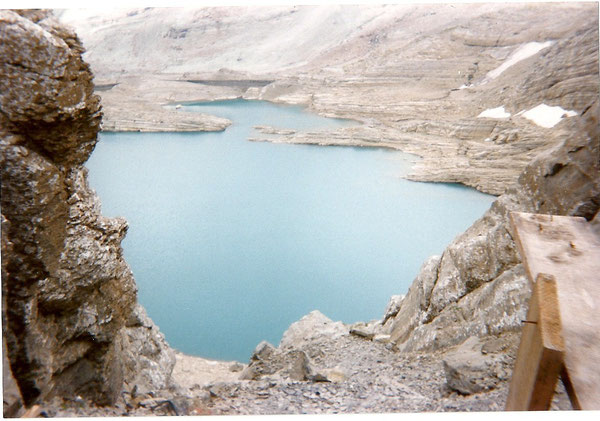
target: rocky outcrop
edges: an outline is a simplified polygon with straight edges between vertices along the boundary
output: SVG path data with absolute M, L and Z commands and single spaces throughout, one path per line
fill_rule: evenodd
M 320 337 L 336 338 L 344 335 L 348 333 L 347 327 L 341 322 L 335 322 L 330 319 L 317 310 L 314 310 L 302 318 L 298 321 L 293 323 L 284 333 L 279 345 L 280 348 L 293 348 L 300 349 L 311 342 Z
M 342 381 L 345 377 L 344 372 L 337 367 L 317 367 L 307 353 L 309 348 L 313 347 L 315 343 L 322 341 L 334 341 L 349 334 L 349 328 L 341 322 L 334 322 L 316 309 L 294 323 L 285 331 L 278 347 L 277 348 L 265 341 L 261 342 L 256 348 L 251 356 L 249 364 L 240 375 L 241 380 L 255 380 L 265 378 L 289 379 L 299 381 L 314 381 L 335 382 Z
M 134 382 L 141 366 L 150 369 L 144 375 L 149 377 L 153 387 L 165 386 L 170 357 L 163 357 L 165 344 L 152 335 L 151 345 L 137 343 L 149 335 L 133 333 L 132 329 L 152 330 L 147 321 L 131 322 L 136 306 L 136 286 L 131 272 L 124 259 L 120 244 L 127 231 L 127 222 L 121 218 L 111 219 L 101 216 L 99 199 L 87 184 L 87 170 L 83 166 L 96 144 L 101 118 L 99 97 L 95 95 L 90 69 L 81 56 L 83 49 L 74 32 L 58 23 L 50 13 L 43 11 L 14 11 L 2 10 L 0 14 L 0 155 L 1 163 L 3 330 L 10 370 L 26 405 L 57 397 L 85 399 L 98 404 L 109 404 L 115 401 L 126 380 Z M 155 377 L 145 359 L 160 355 L 162 375 Z
M 413 283 L 393 320 L 391 339 L 398 349 L 406 351 L 439 349 L 457 344 L 472 336 L 479 336 L 519 329 L 525 316 L 530 287 L 516 250 L 508 217 L 511 211 L 580 216 L 592 221 L 600 208 L 600 141 L 598 125 L 598 102 L 596 101 L 584 114 L 582 119 L 571 122 L 568 136 L 560 146 L 541 155 L 528 166 L 519 178 L 518 185 L 497 199 L 489 210 L 471 227 L 451 243 L 442 255 L 428 260 Z
M 171 385 L 171 376 L 175 363 L 175 351 L 170 348 L 165 340 L 164 336 L 159 329 L 147 315 L 145 309 L 138 303 L 134 309 L 120 334 L 122 354 L 122 362 L 127 374 L 124 380 L 126 389 L 135 394 L 147 394 Z

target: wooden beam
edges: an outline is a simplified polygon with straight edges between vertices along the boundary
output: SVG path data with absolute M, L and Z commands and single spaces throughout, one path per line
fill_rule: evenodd
M 520 251 L 525 269 L 531 281 L 535 281 L 540 273 L 550 274 L 555 278 L 565 349 L 564 360 L 565 372 L 562 378 L 570 393 L 572 404 L 576 408 L 600 410 L 600 240 L 584 218 L 576 217 L 530 214 L 513 212 L 511 219 L 515 240 Z
M 35 418 L 39 417 L 42 411 L 40 405 L 34 405 L 27 409 L 27 411 L 19 418 Z
M 506 405 L 506 410 L 513 411 L 536 410 L 545 410 L 549 409 L 556 385 L 563 366 L 564 342 L 561 333 L 561 326 L 556 287 L 556 281 L 552 276 L 540 274 L 534 287 L 529 304 L 529 309 L 523 329 Z

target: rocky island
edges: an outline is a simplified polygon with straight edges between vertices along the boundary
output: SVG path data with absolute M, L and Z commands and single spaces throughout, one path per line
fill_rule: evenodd
M 600 231 L 600 151 L 598 121 L 598 6 L 592 3 L 513 4 L 304 7 L 161 9 L 118 10 L 108 15 L 72 11 L 0 10 L 0 139 L 2 182 L 2 285 L 4 416 L 20 416 L 29 408 L 47 416 L 83 416 L 405 412 L 503 410 L 530 291 L 507 216 L 513 211 L 582 216 Z M 395 148 L 422 156 L 409 177 L 417 181 L 458 182 L 499 196 L 489 210 L 439 255 L 428 258 L 407 293 L 382 304 L 382 320 L 346 325 L 314 311 L 289 327 L 278 346 L 260 342 L 248 362 L 220 362 L 187 356 L 171 349 L 136 299 L 137 288 L 120 246 L 128 228 L 125 220 L 102 217 L 99 199 L 89 187 L 84 164 L 94 148 L 99 129 L 122 131 L 222 130 L 231 122 L 208 115 L 184 113 L 169 105 L 241 97 L 304 105 L 322 115 L 355 119 L 363 125 L 326 132 L 260 130 L 260 141 Z M 552 408 L 571 408 L 560 384 Z

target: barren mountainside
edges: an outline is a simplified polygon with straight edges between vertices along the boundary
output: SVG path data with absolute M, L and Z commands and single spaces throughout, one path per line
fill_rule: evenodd
M 507 219 L 511 210 L 586 217 L 598 231 L 600 200 L 599 80 L 598 71 L 598 4 L 589 3 L 547 4 L 513 4 L 226 8 L 38 11 L 34 10 L 0 10 L 0 163 L 2 182 L 2 291 L 4 415 L 17 416 L 36 403 L 47 416 L 327 413 L 502 410 L 530 291 Z M 230 98 L 258 99 L 304 105 L 323 115 L 357 119 L 363 125 L 322 132 L 261 129 L 256 141 L 395 148 L 422 156 L 409 177 L 418 181 L 459 182 L 499 196 L 489 210 L 439 256 L 429 257 L 404 297 L 394 296 L 378 321 L 347 326 L 315 311 L 291 326 L 278 346 L 261 342 L 248 362 L 219 362 L 189 357 L 172 350 L 137 301 L 137 288 L 120 246 L 128 228 L 125 219 L 102 217 L 99 197 L 88 187 L 85 162 L 93 151 L 99 130 L 167 131 L 222 130 L 231 122 L 217 117 L 185 112 L 163 105 Z M 568 409 L 561 389 L 552 408 Z
M 409 177 L 413 180 L 459 182 L 498 196 L 512 185 L 527 163 L 540 152 L 553 147 L 566 135 L 563 124 L 543 128 L 524 114 L 542 104 L 580 115 L 598 95 L 598 7 L 592 3 L 558 3 L 547 4 L 464 4 L 361 6 L 242 7 L 186 9 L 138 9 L 107 14 L 91 11 L 61 11 L 62 20 L 75 26 L 88 51 L 87 56 L 96 73 L 96 82 L 107 87 L 101 93 L 105 107 L 104 130 L 166 130 L 193 129 L 194 125 L 180 123 L 190 115 L 160 108 L 161 104 L 240 97 L 306 105 L 318 113 L 363 121 L 363 127 L 339 130 L 325 135 L 307 132 L 288 135 L 265 133 L 257 140 L 390 147 L 423 156 Z M 197 116 L 196 129 L 216 130 L 214 120 Z M 502 107 L 505 113 L 483 118 L 480 113 Z

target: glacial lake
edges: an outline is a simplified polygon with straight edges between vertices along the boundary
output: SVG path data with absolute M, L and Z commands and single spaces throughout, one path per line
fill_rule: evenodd
M 459 185 L 409 182 L 400 178 L 417 158 L 386 149 L 277 144 L 250 141 L 256 124 L 295 129 L 326 129 L 357 123 L 315 116 L 298 107 L 276 105 L 264 102 L 236 100 L 184 107 L 180 112 L 202 112 L 229 118 L 234 124 L 221 133 L 103 133 L 88 163 L 90 185 L 100 195 L 104 216 L 125 216 L 130 227 L 122 248 L 139 287 L 139 300 L 173 347 L 187 354 L 216 359 L 247 362 L 255 346 L 264 339 L 276 345 L 289 325 L 316 308 L 331 319 L 347 323 L 380 319 L 391 295 L 405 294 L 427 256 L 441 253 L 447 244 L 479 218 L 495 198 Z

